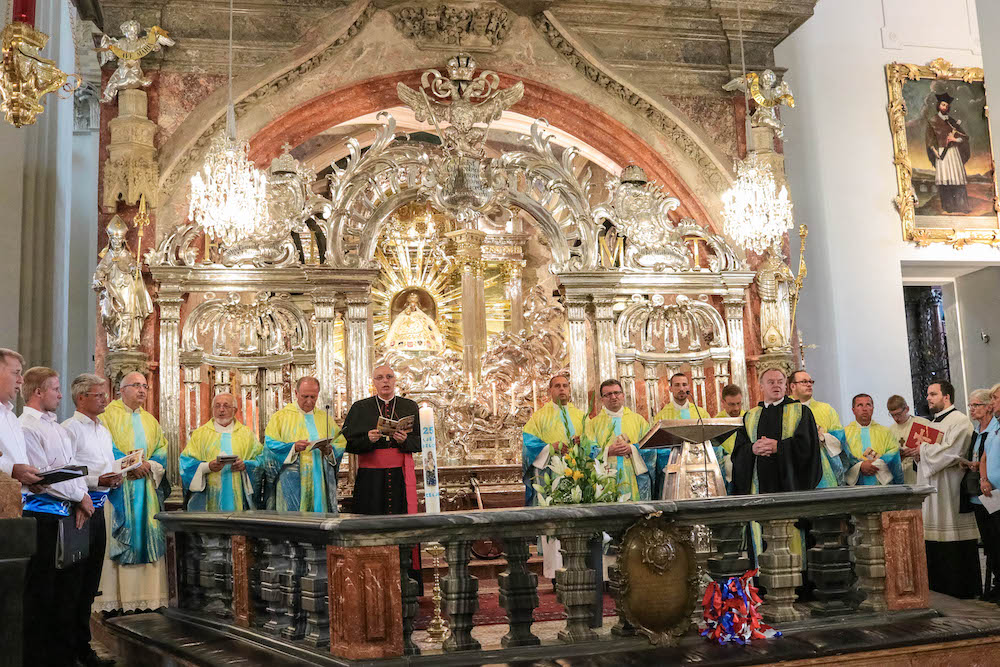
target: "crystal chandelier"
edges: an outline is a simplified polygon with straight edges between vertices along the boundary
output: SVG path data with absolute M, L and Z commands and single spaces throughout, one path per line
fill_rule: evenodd
M 752 149 L 746 158 L 736 163 L 737 178 L 732 187 L 722 195 L 725 231 L 733 240 L 748 250 L 761 253 L 772 247 L 779 248 L 776 254 L 781 255 L 780 244 L 786 231 L 793 226 L 792 207 L 784 184 L 779 191 L 771 166 L 757 153 Z M 747 75 L 743 42 L 743 31 L 741 4 L 737 3 L 738 21 L 740 25 L 740 42 L 743 78 Z M 751 129 L 749 105 L 749 87 L 744 85 L 745 105 L 745 130 L 748 143 L 751 137 Z
M 214 142 L 206 159 L 202 172 L 196 173 L 191 180 L 190 219 L 200 225 L 206 233 L 218 239 L 224 246 L 231 247 L 240 241 L 252 237 L 269 226 L 269 211 L 267 195 L 267 176 L 248 159 L 248 142 L 237 140 L 232 88 L 233 1 L 230 0 L 229 51 L 229 102 L 227 110 L 227 130 L 225 135 Z
M 736 164 L 737 176 L 735 183 L 722 197 L 726 233 L 736 242 L 748 250 L 761 253 L 775 245 L 780 245 L 786 231 L 793 226 L 792 205 L 784 185 L 778 188 L 770 165 L 756 153 L 751 153 L 746 159 Z

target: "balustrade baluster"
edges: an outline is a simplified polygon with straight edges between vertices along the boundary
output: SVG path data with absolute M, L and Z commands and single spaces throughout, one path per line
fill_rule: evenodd
M 556 580 L 557 600 L 566 607 L 567 616 L 566 627 L 557 634 L 560 640 L 572 643 L 597 639 L 597 634 L 590 626 L 593 614 L 594 592 L 596 581 L 596 571 L 588 566 L 588 558 L 590 551 L 590 534 L 580 534 L 558 535 L 564 566 L 556 572 Z
M 540 645 L 539 638 L 530 632 L 533 621 L 533 611 L 538 604 L 537 584 L 539 579 L 536 574 L 529 572 L 526 565 L 529 557 L 529 546 L 526 538 L 505 538 L 504 543 L 504 550 L 507 563 L 507 570 L 498 575 L 499 602 L 507 612 L 509 631 L 500 641 L 503 648 Z
M 206 592 L 207 603 L 204 608 L 205 612 L 221 618 L 227 618 L 231 616 L 231 560 L 230 537 L 222 535 L 207 535 L 202 538 L 207 557 L 201 562 L 200 577 L 200 585 Z
M 763 617 L 770 622 L 786 622 L 800 620 L 803 615 L 792 606 L 796 598 L 795 588 L 802 584 L 801 565 L 801 556 L 791 552 L 789 546 L 792 538 L 798 539 L 793 519 L 762 522 L 762 536 L 767 545 L 765 551 L 758 557 L 761 569 L 760 582 L 767 589 L 761 609 Z
M 312 647 L 324 647 L 330 644 L 329 633 L 330 629 L 329 618 L 327 564 L 326 545 L 306 544 L 305 548 L 305 573 L 301 580 L 301 605 L 306 614 L 306 623 L 304 641 Z
M 709 574 L 713 579 L 721 584 L 730 578 L 743 575 L 750 567 L 750 559 L 743 555 L 743 546 L 746 524 L 719 524 L 711 527 L 711 541 L 716 555 L 707 558 L 707 569 Z
M 857 585 L 860 592 L 864 594 L 864 598 L 859 607 L 859 611 L 868 612 L 882 612 L 888 609 L 886 597 L 886 580 L 885 545 L 880 512 L 871 514 L 859 514 L 854 516 L 856 531 L 853 538 L 853 552 L 857 577 Z
M 413 566 L 413 554 L 414 544 L 400 545 L 400 569 L 401 591 L 403 638 L 403 649 L 405 655 L 418 655 L 420 651 L 418 646 L 412 641 L 413 625 L 419 610 L 418 598 L 419 584 L 409 574 Z
M 281 592 L 285 599 L 284 603 L 287 623 L 280 633 L 282 637 L 289 640 L 303 639 L 305 631 L 306 619 L 305 612 L 302 607 L 302 598 L 301 579 L 305 571 L 305 550 L 301 543 L 288 541 L 288 568 L 280 574 Z
M 451 633 L 442 646 L 445 651 L 457 651 L 480 650 L 481 644 L 472 637 L 473 617 L 478 608 L 478 579 L 470 574 L 468 568 L 471 552 L 471 541 L 463 540 L 446 543 L 446 560 L 448 564 L 448 573 L 441 581 L 443 597 L 443 608 L 448 615 Z
M 815 595 L 817 599 L 811 606 L 812 615 L 821 617 L 843 615 L 853 611 L 853 606 L 850 599 L 853 576 L 850 560 L 850 551 L 846 543 L 846 521 L 840 517 L 821 517 L 812 520 L 812 527 L 810 531 L 816 541 L 816 545 L 808 550 L 807 558 L 809 579 L 816 585 Z
M 286 613 L 286 599 L 281 589 L 281 575 L 289 569 L 288 544 L 282 541 L 270 540 L 264 540 L 265 544 L 264 549 L 267 556 L 267 567 L 260 571 L 260 596 L 266 603 L 266 619 L 263 629 L 270 634 L 278 636 L 288 624 L 288 617 Z

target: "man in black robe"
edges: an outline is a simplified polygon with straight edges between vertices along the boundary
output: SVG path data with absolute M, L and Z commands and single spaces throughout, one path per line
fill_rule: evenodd
M 380 366 L 373 371 L 373 381 L 377 395 L 354 402 L 344 420 L 343 433 L 346 440 L 346 452 L 357 455 L 358 467 L 354 487 L 352 512 L 362 514 L 397 514 L 417 512 L 413 454 L 421 451 L 419 432 L 418 406 L 414 401 L 395 395 L 396 376 L 389 366 Z M 379 417 L 395 420 L 412 415 L 415 421 L 411 430 L 397 431 L 391 436 L 383 435 L 378 428 Z
M 813 490 L 822 478 L 821 452 L 816 421 L 809 408 L 794 400 L 785 396 L 786 378 L 778 369 L 770 369 L 760 375 L 761 392 L 764 400 L 744 415 L 744 427 L 738 431 L 732 455 L 734 494 L 742 494 Z

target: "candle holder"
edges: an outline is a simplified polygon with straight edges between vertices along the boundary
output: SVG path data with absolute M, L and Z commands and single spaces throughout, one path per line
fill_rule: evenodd
M 447 622 L 441 615 L 441 605 L 442 599 L 440 583 L 439 562 L 440 557 L 445 554 L 445 547 L 439 543 L 434 542 L 426 545 L 424 549 L 432 558 L 432 564 L 434 572 L 434 584 L 432 592 L 432 599 L 434 607 L 434 615 L 427 629 L 428 638 L 425 643 L 429 645 L 441 646 L 450 633 Z

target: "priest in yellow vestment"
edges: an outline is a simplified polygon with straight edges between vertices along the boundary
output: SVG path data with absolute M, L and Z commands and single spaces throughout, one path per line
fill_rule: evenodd
M 186 509 L 193 511 L 239 512 L 255 508 L 255 492 L 259 487 L 260 465 L 263 449 L 254 433 L 237 419 L 235 397 L 229 393 L 215 395 L 212 406 L 213 418 L 193 432 L 180 458 L 180 470 L 184 488 L 191 494 Z M 235 457 L 235 461 L 224 463 L 221 457 Z
M 887 402 L 887 410 L 894 421 L 887 426 L 899 446 L 900 450 L 904 484 L 915 485 L 917 480 L 916 462 L 915 458 L 919 453 L 919 447 L 910 449 L 906 447 L 912 427 L 916 424 L 931 426 L 931 421 L 923 417 L 911 415 L 910 408 L 905 399 L 899 395 L 892 395 Z
M 671 376 L 669 385 L 670 399 L 654 417 L 653 422 L 670 419 L 687 419 L 710 418 L 708 411 L 690 401 L 691 387 L 688 377 L 682 373 L 676 373 Z M 665 477 L 665 468 L 669 461 L 671 448 L 655 449 L 657 456 L 655 468 L 653 498 L 661 499 Z
M 148 392 L 147 380 L 143 374 L 134 371 L 123 377 L 120 383 L 121 398 L 110 403 L 99 418 L 111 434 L 114 445 L 113 452 L 116 460 L 136 450 L 143 450 L 143 463 L 137 468 L 128 472 L 121 486 L 110 491 L 105 505 L 106 524 L 109 528 L 108 553 L 101 579 L 101 596 L 95 600 L 95 609 L 102 611 L 156 609 L 168 605 L 168 594 L 165 563 L 165 536 L 161 524 L 153 517 L 164 509 L 164 502 L 170 491 L 166 475 L 167 440 L 157 420 L 143 408 Z
M 713 446 L 720 469 L 723 475 L 727 494 L 731 495 L 733 491 L 733 474 L 731 457 L 737 436 L 737 430 L 730 434 L 713 442 Z M 716 414 L 716 418 L 741 418 L 747 413 L 743 408 L 743 397 L 741 387 L 731 384 L 723 388 L 721 395 L 722 403 L 722 409 Z
M 823 474 L 817 488 L 826 488 L 844 485 L 844 473 L 847 461 L 845 433 L 838 414 L 831 405 L 814 399 L 813 390 L 815 382 L 806 370 L 795 370 L 790 377 L 788 385 L 791 397 L 810 408 L 819 429 L 820 439 L 823 455 L 821 459 Z
M 845 473 L 846 485 L 876 485 L 903 484 L 903 478 L 899 446 L 888 429 L 872 420 L 874 408 L 872 396 L 866 394 L 858 394 L 852 400 L 852 410 L 856 419 L 845 428 L 845 435 L 849 449 L 848 453 L 850 466 Z
M 618 483 L 618 496 L 626 500 L 650 500 L 652 489 L 650 466 L 655 465 L 655 450 L 639 450 L 635 445 L 650 429 L 647 421 L 624 405 L 624 392 L 618 380 L 610 379 L 601 383 L 599 391 L 603 407 L 597 416 L 586 421 L 583 440 L 591 446 L 591 456 L 605 464 L 611 472 L 615 472 Z M 650 459 L 645 461 L 644 455 Z
M 550 379 L 548 391 L 551 400 L 533 413 L 523 428 L 522 467 L 526 506 L 538 505 L 538 500 L 533 485 L 541 483 L 541 476 L 548 465 L 551 447 L 563 451 L 571 441 L 579 442 L 584 430 L 584 413 L 570 403 L 570 386 L 568 378 L 563 375 L 556 375 Z M 562 567 L 562 561 L 557 540 L 543 537 L 541 541 L 543 554 L 543 575 L 548 578 L 554 577 L 556 570 Z
M 265 430 L 265 439 L 269 484 L 267 508 L 279 511 L 295 511 L 337 513 L 337 470 L 345 449 L 346 442 L 337 425 L 329 416 L 328 411 L 315 411 L 321 385 L 316 378 L 307 376 L 296 382 L 296 402 L 286 405 L 272 416 Z

